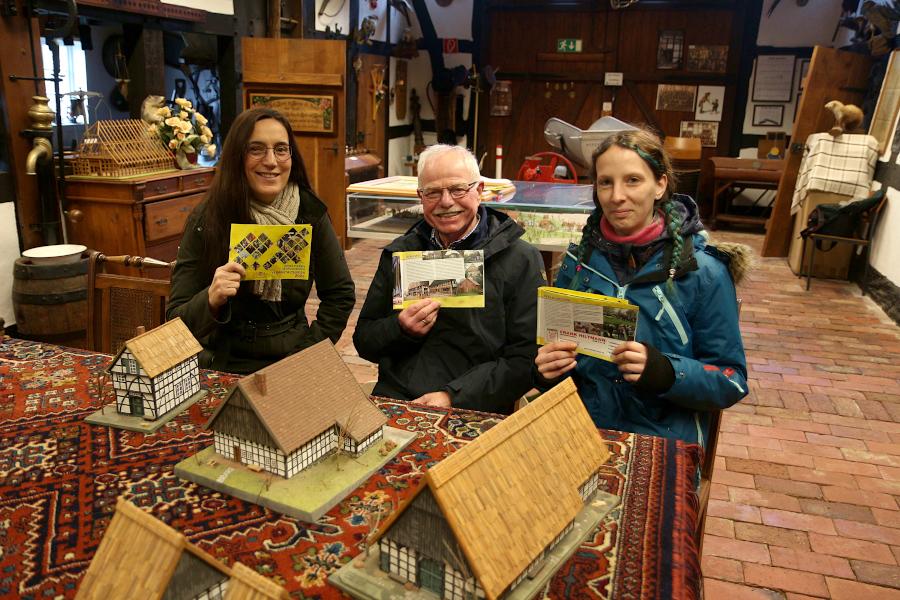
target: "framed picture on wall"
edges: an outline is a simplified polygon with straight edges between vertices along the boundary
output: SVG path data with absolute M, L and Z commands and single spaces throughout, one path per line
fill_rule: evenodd
M 727 69 L 728 46 L 722 45 L 688 45 L 686 61 L 686 70 L 700 72 L 725 73 Z
M 717 147 L 717 140 L 719 123 L 706 121 L 681 121 L 680 126 L 680 137 L 700 138 L 702 147 Z
M 790 102 L 793 94 L 793 81 L 795 65 L 795 59 L 793 55 L 759 55 L 756 61 L 751 101 L 756 102 Z
M 724 101 L 725 86 L 698 86 L 697 95 L 697 101 L 695 115 L 695 120 L 706 121 L 721 121 Z
M 764 105 L 756 104 L 753 109 L 752 125 L 762 127 L 768 126 L 775 127 L 780 127 L 783 125 L 784 105 Z
M 656 110 L 663 110 L 693 112 L 696 98 L 697 86 L 689 85 L 680 85 L 660 84 L 657 91 Z
M 684 32 L 680 30 L 663 30 L 659 32 L 657 56 L 657 69 L 677 69 L 681 67 L 683 56 L 683 42 Z
M 249 93 L 249 106 L 254 107 L 265 106 L 276 109 L 287 118 L 296 133 L 312 133 L 331 134 L 335 132 L 335 112 L 334 95 L 330 94 L 304 95 L 290 94 Z

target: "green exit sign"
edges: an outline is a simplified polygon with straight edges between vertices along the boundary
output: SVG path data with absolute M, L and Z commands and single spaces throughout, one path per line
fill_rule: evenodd
M 556 51 L 559 53 L 578 53 L 582 52 L 582 40 L 573 38 L 562 38 L 557 40 L 557 46 Z

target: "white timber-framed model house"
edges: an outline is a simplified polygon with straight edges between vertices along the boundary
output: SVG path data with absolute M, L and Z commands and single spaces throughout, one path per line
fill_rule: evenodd
M 474 597 L 492 600 L 505 597 L 527 577 L 543 569 L 545 557 L 572 528 L 575 519 L 599 485 L 598 469 L 609 459 L 608 449 L 587 412 L 570 378 L 509 417 L 426 472 L 423 484 L 409 501 L 403 504 L 385 524 L 378 540 L 379 568 L 395 580 L 409 582 L 444 599 L 467 600 Z
M 387 421 L 386 417 L 364 392 L 330 341 L 327 339 L 243 378 L 234 386 L 206 424 L 214 433 L 215 452 L 227 459 L 289 478 L 329 455 L 340 450 L 352 455 L 359 455 L 383 437 L 383 428 Z
M 237 561 L 229 567 L 187 541 L 184 535 L 121 497 L 117 501 L 115 513 L 86 572 L 76 595 L 76 600 L 106 600 L 124 598 L 135 600 L 163 599 L 168 600 L 289 600 L 287 590 Z
M 114 358 L 108 370 L 116 396 L 115 406 L 118 413 L 151 420 L 158 419 L 200 391 L 199 366 L 198 355 L 203 349 L 180 318 L 176 318 L 128 340 Z

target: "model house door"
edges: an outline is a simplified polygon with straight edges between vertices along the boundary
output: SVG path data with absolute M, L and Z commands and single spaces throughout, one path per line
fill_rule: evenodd
M 240 446 L 236 445 L 234 446 L 233 447 L 233 451 L 234 461 L 240 463 L 241 461 L 241 451 Z
M 423 557 L 418 562 L 418 579 L 421 587 L 436 593 L 439 597 L 443 597 L 443 565 L 436 561 Z
M 130 415 L 135 416 L 144 416 L 144 412 L 143 397 L 139 395 L 133 394 L 129 396 Z
M 282 112 L 290 121 L 314 191 L 326 205 L 335 231 L 343 247 L 346 239 L 345 178 L 345 99 L 346 43 L 342 40 L 320 40 L 285 38 L 241 38 L 244 90 L 244 108 L 268 106 Z

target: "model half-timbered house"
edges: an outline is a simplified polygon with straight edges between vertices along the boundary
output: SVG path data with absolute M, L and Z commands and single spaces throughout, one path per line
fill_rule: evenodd
M 542 569 L 544 558 L 573 527 L 574 520 L 599 485 L 598 468 L 607 461 L 609 452 L 581 401 L 570 378 L 430 469 L 417 493 L 386 522 L 378 544 L 380 569 L 394 577 L 414 584 L 444 599 L 463 600 L 475 597 L 493 599 L 504 597 L 531 573 Z
M 200 390 L 198 355 L 203 349 L 179 317 L 128 340 L 114 358 L 109 370 L 116 397 L 116 409 L 118 413 L 154 420 L 175 408 Z
M 287 600 L 290 596 L 281 586 L 237 562 L 230 568 L 187 541 L 185 536 L 124 499 L 119 497 L 114 515 L 75 596 L 77 600 L 107 600 L 115 598 L 128 598 L 134 600 L 164 599 L 169 600 Z
M 214 432 L 214 448 L 219 455 L 239 463 L 257 466 L 288 479 L 338 449 L 357 456 L 382 438 L 386 416 L 371 402 L 328 339 L 239 380 L 205 426 Z

